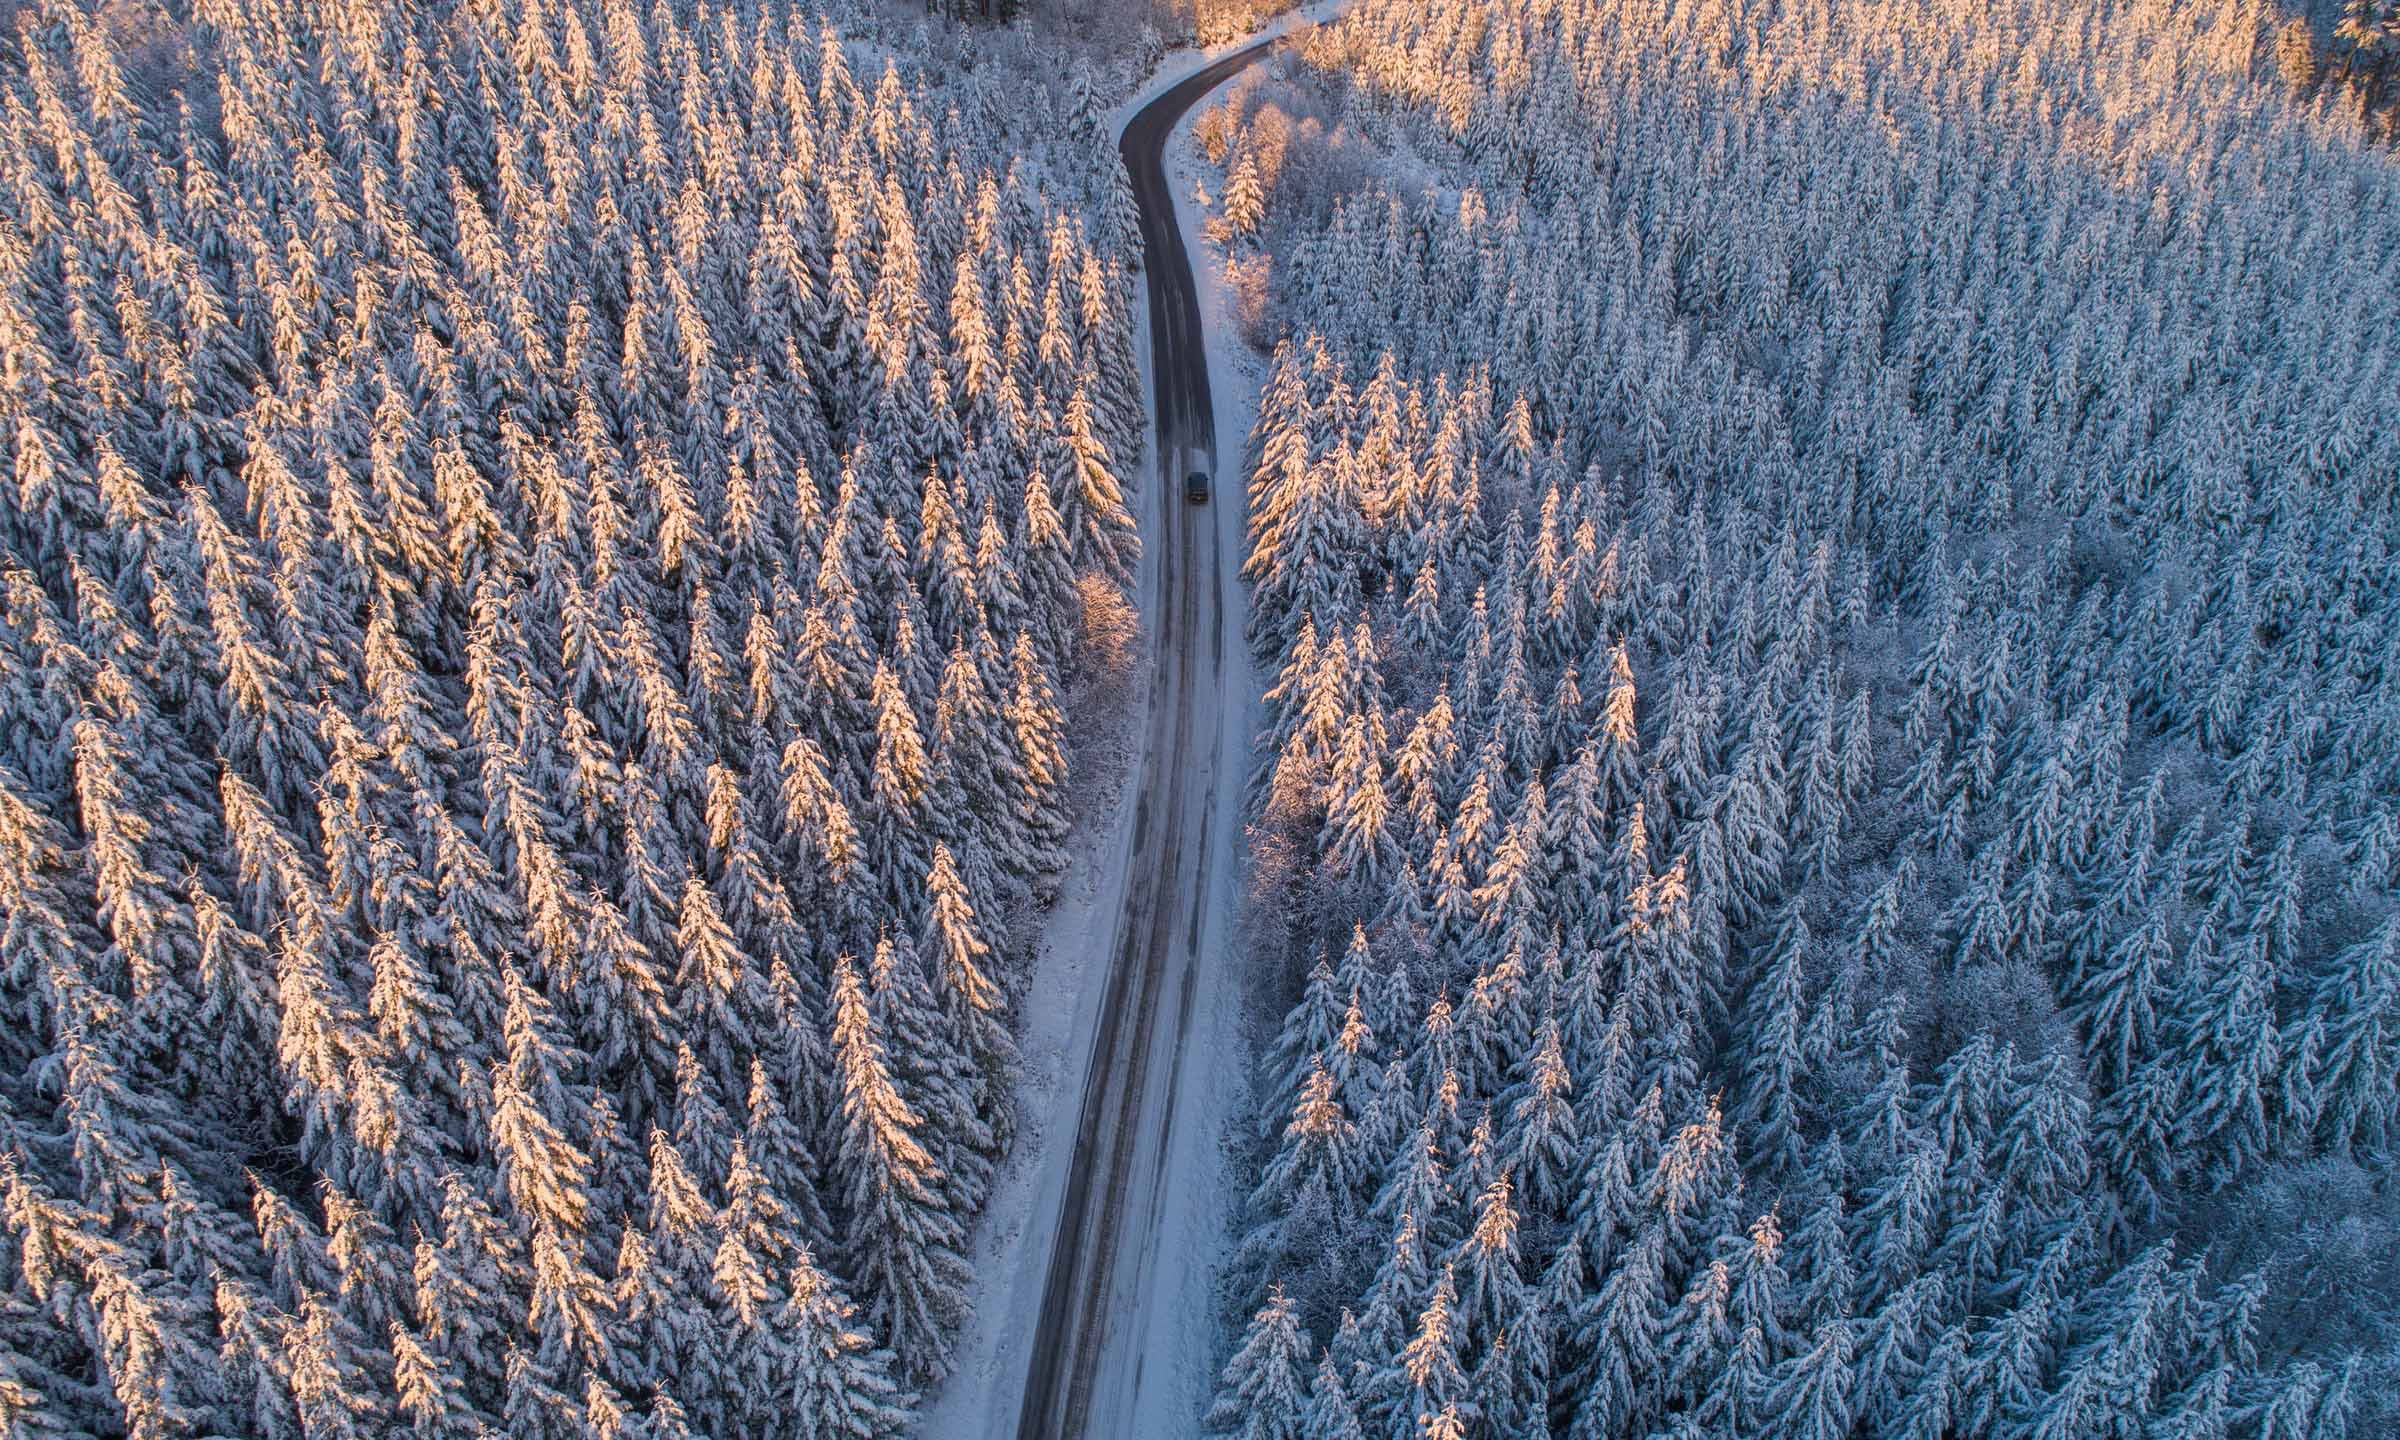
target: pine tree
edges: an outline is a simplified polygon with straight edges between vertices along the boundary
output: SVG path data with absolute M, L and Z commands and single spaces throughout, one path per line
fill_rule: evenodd
M 1766 1399 L 1764 1419 L 1774 1433 L 1810 1440 L 1836 1440 L 1850 1433 L 1853 1420 L 1851 1396 L 1853 1339 L 1848 1321 L 1837 1319 L 1822 1325 L 1809 1349 L 1777 1368 Z
M 1350 1400 L 1347 1389 L 1330 1351 L 1321 1356 L 1313 1380 L 1307 1408 L 1303 1416 L 1300 1432 L 1311 1440 L 1365 1440 L 1366 1433 Z
M 1464 1397 L 1468 1379 L 1463 1369 L 1464 1333 L 1457 1313 L 1454 1277 L 1447 1268 L 1437 1281 L 1408 1341 L 1397 1356 L 1409 1403 L 1421 1426 L 1426 1418 L 1451 1409 Z
M 1266 1305 L 1252 1317 L 1244 1341 L 1227 1363 L 1221 1376 L 1222 1396 L 1206 1421 L 1211 1432 L 1251 1440 L 1299 1440 L 1304 1434 L 1304 1412 L 1310 1405 L 1303 1377 L 1308 1341 L 1280 1284 L 1271 1287 Z
M 1763 980 L 1753 988 L 1738 1027 L 1750 1042 L 1745 1106 L 1736 1116 L 1745 1136 L 1746 1149 L 1773 1173 L 1786 1173 L 1802 1164 L 1804 1143 L 1799 1084 L 1810 1068 L 1805 1046 L 1806 1015 L 1802 957 L 1810 943 L 1809 928 L 1796 907 L 1788 913 Z
M 945 1328 L 963 1303 L 964 1266 L 958 1255 L 961 1231 L 936 1190 L 941 1176 L 916 1133 L 920 1122 L 894 1089 L 880 1038 L 854 967 L 846 957 L 837 962 L 833 994 L 833 1035 L 842 1075 L 842 1133 L 838 1153 L 850 1219 L 846 1242 L 860 1287 L 868 1296 L 865 1315 L 909 1374 L 935 1379 L 946 1370 Z
M 892 1353 L 871 1347 L 869 1338 L 849 1324 L 856 1309 L 804 1248 L 794 1260 L 784 1287 L 787 1297 L 777 1320 L 796 1361 L 777 1409 L 798 1421 L 798 1433 L 861 1440 L 905 1434 L 913 1422 L 913 1399 L 896 1382 Z

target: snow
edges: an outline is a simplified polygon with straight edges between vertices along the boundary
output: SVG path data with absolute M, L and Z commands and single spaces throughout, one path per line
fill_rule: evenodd
M 1117 917 L 1124 909 L 1137 787 L 1126 782 L 1142 769 L 1140 716 L 1128 704 L 1108 720 L 1108 732 L 1078 739 L 1076 762 L 1099 767 L 1107 793 L 1088 808 L 1059 899 L 1046 925 L 1030 984 L 1019 1042 L 1018 1130 L 1013 1149 L 977 1224 L 968 1258 L 975 1274 L 970 1316 L 959 1337 L 953 1374 L 921 1416 L 920 1433 L 929 1440 L 971 1440 L 1014 1434 L 1033 1323 L 1040 1311 L 1052 1236 L 1061 1207 Z M 1137 670 L 1120 689 L 1128 697 L 1146 694 L 1153 657 L 1146 644 Z M 1146 535 L 1154 532 L 1155 486 L 1141 486 L 1137 516 Z M 1148 383 L 1148 340 L 1144 333 L 1135 339 Z
M 1016 1434 L 1029 1358 L 1066 1186 L 1117 922 L 1125 907 L 1139 786 L 1132 782 L 1148 764 L 1142 714 L 1129 705 L 1110 718 L 1111 791 L 1082 824 L 1067 880 L 1045 931 L 1030 985 L 1019 1045 L 1018 1134 L 973 1237 L 971 1311 L 958 1340 L 953 1374 L 922 1411 L 919 1432 L 927 1440 L 991 1440 Z M 1160 486 L 1146 482 L 1127 487 L 1145 543 L 1137 591 L 1146 599 L 1156 589 Z M 1133 343 L 1145 398 L 1155 394 L 1148 312 L 1137 283 L 1137 327 Z M 1138 670 L 1120 689 L 1128 697 L 1149 695 L 1156 639 L 1146 628 Z M 1140 476 L 1157 472 L 1154 427 L 1146 426 Z
M 1248 36 L 1205 47 L 1188 47 L 1164 55 L 1145 83 L 1106 117 L 1111 134 L 1120 134 L 1132 117 L 1166 90 L 1221 57 L 1268 40 L 1279 39 L 1304 26 L 1322 23 L 1340 14 L 1352 0 L 1315 0 L 1282 14 Z M 1191 245 L 1196 265 L 1203 258 L 1201 246 Z M 1187 224 L 1187 245 L 1199 233 Z
M 1239 572 L 1245 545 L 1245 485 L 1238 466 L 1263 387 L 1264 361 L 1240 342 L 1220 256 L 1204 242 L 1194 191 L 1201 164 L 1189 143 L 1189 118 L 1168 143 L 1167 169 L 1194 270 L 1207 338 L 1219 484 L 1209 512 L 1218 526 L 1223 655 L 1217 698 L 1223 717 L 1211 789 L 1201 956 L 1213 967 L 1192 994 L 1193 1009 L 1174 1060 L 1166 1161 L 1179 1179 L 1162 1188 L 1163 1210 L 1137 1274 L 1147 1271 L 1151 1279 L 1131 1317 L 1139 1339 L 1116 1353 L 1131 1354 L 1134 1372 L 1122 1424 L 1112 1427 L 1095 1407 L 1094 1436 L 1197 1435 L 1212 1391 L 1222 1338 L 1215 1281 L 1230 1244 L 1228 1222 L 1238 1199 L 1223 1142 L 1234 1117 L 1246 1113 L 1251 1058 L 1243 1037 L 1244 967 L 1238 949 L 1242 870 L 1238 844 L 1244 781 L 1250 769 L 1252 741 L 1262 728 L 1258 685 L 1243 637 L 1247 592 Z M 1269 34 L 1339 11 L 1338 3 L 1288 14 Z
M 1234 1195 L 1222 1143 L 1232 1119 L 1244 1111 L 1250 1066 L 1243 1036 L 1243 975 L 1237 949 L 1241 872 L 1236 843 L 1252 738 L 1260 731 L 1258 687 L 1242 637 L 1246 593 L 1239 572 L 1244 543 L 1243 483 L 1220 468 L 1216 499 L 1205 512 L 1217 524 L 1222 658 L 1214 700 L 1221 708 L 1216 759 L 1198 777 L 1204 826 L 1200 974 L 1166 985 L 1157 1035 L 1176 1039 L 1162 1083 L 1149 1086 L 1142 1133 L 1165 1138 L 1164 1153 L 1150 1158 L 1174 1178 L 1151 1188 L 1155 1213 L 1125 1215 L 1115 1282 L 1123 1312 L 1094 1384 L 1089 1434 L 1101 1437 L 1197 1434 L 1210 1397 L 1221 1340 L 1215 1280 L 1227 1249 Z M 952 1378 L 925 1410 L 919 1431 L 928 1440 L 994 1440 L 1014 1434 L 1064 1192 L 1117 918 L 1126 901 L 1137 775 L 1149 756 L 1126 755 L 1112 795 L 1082 837 L 1064 894 L 1046 930 L 1021 1039 L 1020 1132 L 969 1255 L 977 1276 Z M 1203 242 L 1194 195 L 1200 164 L 1189 143 L 1188 118 L 1170 140 L 1167 167 L 1204 312 L 1218 457 L 1239 457 L 1262 389 L 1264 361 L 1240 343 L 1220 257 Z M 1108 122 L 1118 131 L 1155 96 L 1218 57 L 1336 15 L 1349 0 L 1318 0 L 1233 43 L 1171 55 Z M 1132 487 L 1145 540 L 1140 593 L 1155 595 L 1162 506 L 1180 487 L 1148 482 Z M 1141 305 L 1135 342 L 1144 396 L 1155 396 L 1147 304 Z M 1157 637 L 1146 633 L 1142 666 L 1127 693 L 1147 693 Z M 1121 715 L 1122 745 L 1139 744 L 1140 715 Z M 1138 474 L 1160 475 L 1153 431 Z

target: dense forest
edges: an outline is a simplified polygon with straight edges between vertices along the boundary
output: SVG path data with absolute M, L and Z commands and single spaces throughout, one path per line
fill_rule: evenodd
M 2400 582 L 2395 317 L 2400 177 L 2371 127 L 2283 91 L 2264 12 L 2117 0 L 1363 0 L 1202 126 L 1228 267 L 1276 345 L 1247 456 L 1252 640 L 1271 687 L 1254 791 L 1253 958 L 1294 981 L 1267 1057 L 1217 1432 L 1266 1440 L 1504 1437 L 2276 1440 L 2390 1433 L 2400 1312 L 2391 1152 L 2400 1115 Z
M 2322 23 L 2308 12 L 2324 13 L 2328 7 L 2322 3 L 2297 5 L 2301 13 L 2284 22 L 2274 35 L 2274 62 L 2296 96 L 2322 105 L 2329 112 L 2356 121 L 2366 133 L 2378 135 L 2388 143 L 2400 142 L 2400 62 L 2400 7 L 2387 0 L 2339 0 L 2338 12 Z
M 0 73 L 0 425 L 12 462 L 0 523 L 0 1428 L 8 1436 L 884 1436 L 906 1429 L 917 1391 L 940 1377 L 963 1289 L 962 1237 L 1010 1140 L 1011 1022 L 1067 832 L 1068 702 L 1099 668 L 1126 663 L 1137 540 L 1117 477 L 1142 448 L 1124 232 L 1085 215 L 1122 184 L 1095 167 L 1053 202 L 980 86 L 962 106 L 790 5 L 534 0 L 413 4 L 205 0 L 156 12 L 55 0 L 20 14 Z

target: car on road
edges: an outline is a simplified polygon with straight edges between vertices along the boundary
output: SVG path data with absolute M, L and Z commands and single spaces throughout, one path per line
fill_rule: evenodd
M 1205 504 L 1210 500 L 1211 479 L 1205 472 L 1195 470 L 1186 475 L 1184 485 L 1185 495 L 1188 502 L 1194 504 Z

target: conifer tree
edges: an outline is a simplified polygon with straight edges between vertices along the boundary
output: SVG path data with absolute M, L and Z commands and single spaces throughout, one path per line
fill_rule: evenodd
M 943 1330 L 963 1302 L 964 1267 L 958 1255 L 959 1227 L 937 1189 L 941 1175 L 917 1134 L 919 1120 L 894 1089 L 880 1037 L 854 966 L 846 957 L 837 962 L 833 993 L 833 1039 L 842 1074 L 842 1133 L 838 1151 L 849 1215 L 847 1247 L 860 1283 L 872 1297 L 865 1315 L 910 1373 L 936 1379 L 946 1370 Z
M 1297 1440 L 1310 1433 L 1305 1412 L 1312 1406 L 1303 1375 L 1308 1340 L 1280 1284 L 1270 1289 L 1266 1305 L 1253 1317 L 1243 1343 L 1227 1363 L 1221 1381 L 1223 1396 L 1207 1418 L 1210 1431 L 1247 1440 Z M 1327 1401 L 1322 1394 L 1315 1398 L 1321 1408 Z M 1339 1394 L 1338 1377 L 1333 1383 Z

